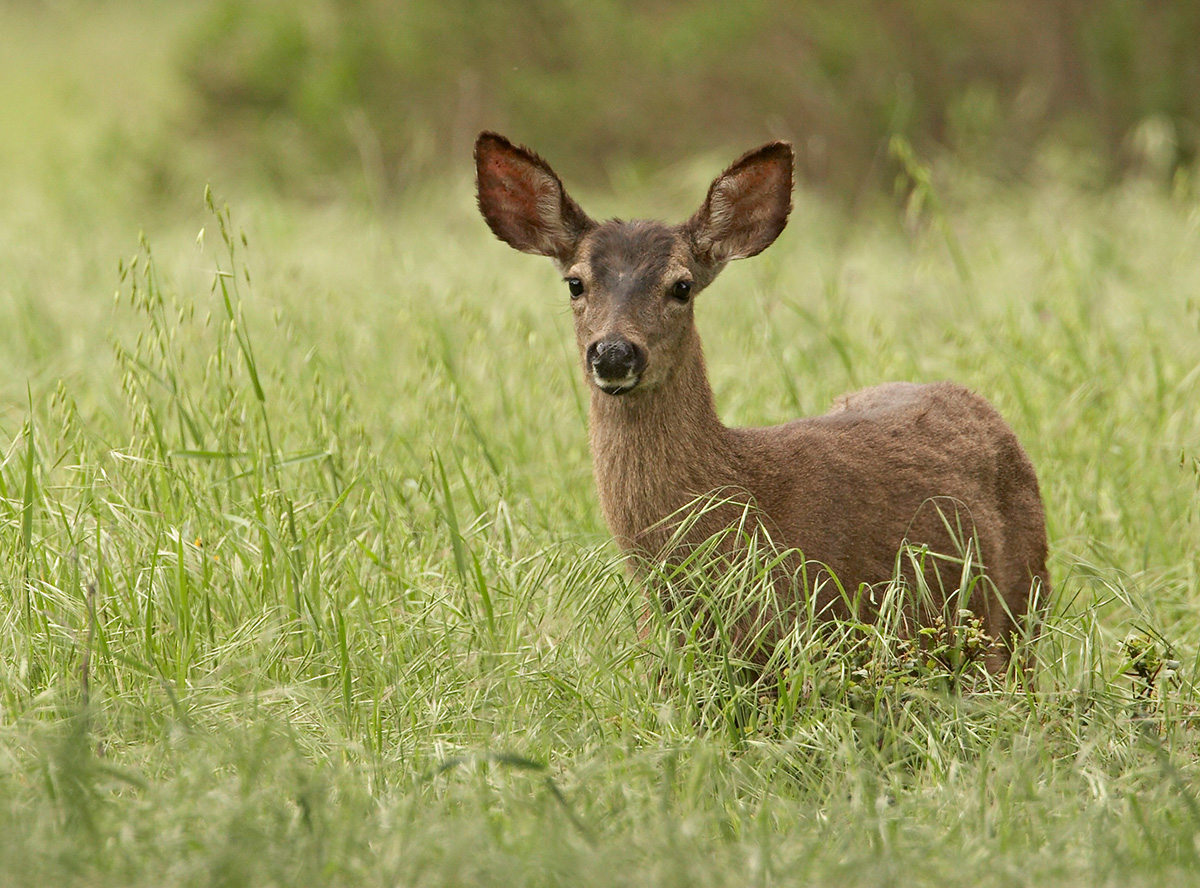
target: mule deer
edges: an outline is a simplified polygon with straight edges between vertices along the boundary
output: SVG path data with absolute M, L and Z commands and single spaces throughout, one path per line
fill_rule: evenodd
M 993 672 L 1006 668 L 1020 620 L 1036 614 L 1049 591 L 1043 505 L 1033 467 L 1011 429 L 984 399 L 953 383 L 890 383 L 841 397 L 828 414 L 764 428 L 726 428 L 717 416 L 694 317 L 695 300 L 730 260 L 754 256 L 768 247 L 784 229 L 791 207 L 793 152 L 786 142 L 772 142 L 744 155 L 714 180 L 700 209 L 684 223 L 593 221 L 566 192 L 559 178 L 541 157 L 495 133 L 483 132 L 475 144 L 478 206 L 495 236 L 518 250 L 552 258 L 569 289 L 577 342 L 590 394 L 590 443 L 602 511 L 620 547 L 632 561 L 681 559 L 681 552 L 731 525 L 750 508 L 754 523 L 773 541 L 794 551 L 806 570 L 789 569 L 787 595 L 806 595 L 818 614 L 872 618 L 872 594 L 900 575 L 933 591 L 934 608 L 947 604 L 946 591 L 961 588 L 963 536 L 975 543 L 982 581 L 971 586 L 968 604 L 994 642 L 986 658 Z M 737 491 L 714 508 L 696 511 L 698 496 Z M 693 518 L 680 541 L 669 518 L 692 509 Z M 919 568 L 919 559 L 898 557 L 906 544 L 934 554 Z M 802 575 L 809 588 L 795 588 Z

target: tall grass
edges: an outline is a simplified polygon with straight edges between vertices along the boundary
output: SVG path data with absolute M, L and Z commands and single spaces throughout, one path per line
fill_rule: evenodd
M 951 169 L 923 183 L 938 192 L 899 222 L 882 213 L 851 225 L 805 194 L 782 241 L 756 261 L 732 266 L 697 308 L 720 411 L 729 423 L 769 423 L 824 409 L 838 392 L 887 379 L 958 378 L 994 401 L 1018 431 L 1038 468 L 1049 511 L 1055 595 L 1030 674 L 994 680 L 972 667 L 970 627 L 944 627 L 919 650 L 883 626 L 804 627 L 782 648 L 768 688 L 737 669 L 737 651 L 683 620 L 687 610 L 646 614 L 645 584 L 627 577 L 597 515 L 587 455 L 583 389 L 559 285 L 542 267 L 490 241 L 462 181 L 383 216 L 246 201 L 244 210 L 198 199 L 188 227 L 135 237 L 110 279 L 78 279 L 70 255 L 28 322 L 68 332 L 37 355 L 7 337 L 7 364 L 29 381 L 5 386 L 0 426 L 0 882 L 20 884 L 765 884 L 1161 884 L 1196 868 L 1197 565 L 1200 210 L 1135 182 L 1102 197 L 1055 185 L 1013 191 Z M 754 564 L 701 589 L 721 602 L 755 587 Z M 7 287 L 30 288 L 46 269 L 14 260 Z M 682 175 L 699 199 L 711 167 Z M 110 315 L 95 307 L 116 286 Z

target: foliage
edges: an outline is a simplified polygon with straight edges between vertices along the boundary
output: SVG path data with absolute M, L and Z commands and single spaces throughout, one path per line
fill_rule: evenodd
M 405 186 L 466 156 L 474 133 L 484 127 L 503 129 L 580 176 L 635 159 L 665 162 L 700 151 L 752 144 L 769 136 L 792 138 L 807 178 L 853 191 L 866 182 L 887 182 L 887 139 L 904 135 L 926 153 L 938 145 L 1008 173 L 1027 170 L 1047 138 L 1100 158 L 1109 171 L 1144 165 L 1165 178 L 1194 161 L 1200 136 L 1200 9 L 1186 0 L 1157 3 L 1014 0 L 859 0 L 848 2 L 749 3 L 603 0 L 586 3 L 524 2 L 329 0 L 303 4 L 274 0 L 267 3 L 218 2 L 179 52 L 204 132 L 284 180 L 302 170 L 357 170 L 377 193 Z

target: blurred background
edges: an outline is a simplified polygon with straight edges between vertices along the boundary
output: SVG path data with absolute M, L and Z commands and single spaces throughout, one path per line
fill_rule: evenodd
M 1200 138 L 1200 4 L 1190 0 L 716 0 L 406 0 L 359 0 L 147 2 L 143 0 L 5 0 L 0 10 L 0 160 L 12 167 L 79 169 L 83 155 L 127 188 L 165 197 L 191 179 L 240 177 L 303 196 L 357 192 L 386 202 L 442 173 L 464 170 L 474 134 L 486 126 L 536 147 L 569 179 L 599 182 L 631 164 L 652 171 L 690 155 L 739 152 L 770 137 L 794 140 L 804 179 L 842 201 L 891 191 L 898 169 L 886 146 L 893 135 L 906 136 L 922 158 L 960 162 L 1007 181 L 1052 174 L 1100 188 L 1133 171 L 1176 187 L 1195 165 Z
M 1025 173 L 1049 140 L 1087 154 L 1102 179 L 1146 161 L 1166 175 L 1194 160 L 1200 130 L 1200 5 L 1190 0 L 836 0 L 608 0 L 489 2 L 470 0 L 318 0 L 308 3 L 220 3 L 180 42 L 179 61 L 195 105 L 199 133 L 245 148 L 282 178 L 290 167 L 289 145 L 315 163 L 336 168 L 373 165 L 386 188 L 402 187 L 410 177 L 462 157 L 483 125 L 506 130 L 584 173 L 622 161 L 664 161 L 715 146 L 743 146 L 775 136 L 794 140 L 807 179 L 842 190 L 888 181 L 883 148 L 892 134 L 906 135 L 920 151 L 946 150 L 980 162 L 1002 175 Z

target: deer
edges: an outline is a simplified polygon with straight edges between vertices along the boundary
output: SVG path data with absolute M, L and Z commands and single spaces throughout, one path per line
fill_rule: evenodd
M 989 641 L 984 664 L 994 674 L 1007 670 L 1022 630 L 1035 625 L 1050 591 L 1044 507 L 1034 467 L 1014 432 L 986 399 L 953 382 L 890 382 L 838 397 L 827 413 L 764 427 L 729 428 L 718 417 L 695 318 L 696 301 L 729 262 L 758 255 L 780 237 L 792 208 L 794 154 L 789 142 L 773 141 L 743 155 L 714 179 L 700 208 L 680 225 L 647 220 L 595 222 L 566 191 L 558 175 L 538 154 L 492 131 L 479 134 L 474 151 L 478 208 L 495 237 L 519 251 L 551 258 L 568 290 L 578 351 L 589 396 L 589 444 L 600 508 L 623 555 L 640 572 L 648 565 L 680 563 L 703 542 L 742 522 L 742 541 L 746 523 L 792 553 L 779 570 L 778 593 L 788 600 L 804 599 L 821 618 L 875 619 L 881 591 L 900 580 L 927 590 L 927 606 L 913 612 L 918 628 L 965 588 L 967 600 L 956 603 L 981 623 Z M 979 581 L 963 584 L 966 562 L 973 564 Z

